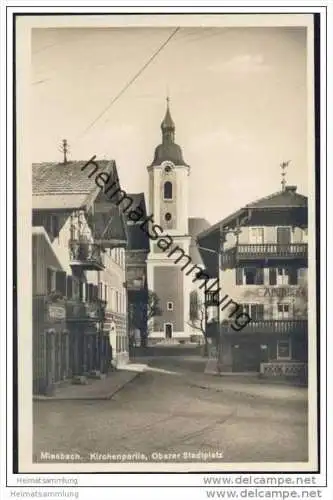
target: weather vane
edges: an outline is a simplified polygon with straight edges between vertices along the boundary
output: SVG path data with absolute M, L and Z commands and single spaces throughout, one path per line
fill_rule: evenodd
M 282 181 L 281 179 L 282 191 L 286 190 L 285 189 L 286 183 L 286 169 L 288 166 L 291 160 L 287 160 L 289 161 L 283 161 L 280 165 L 281 169 L 281 173 Z

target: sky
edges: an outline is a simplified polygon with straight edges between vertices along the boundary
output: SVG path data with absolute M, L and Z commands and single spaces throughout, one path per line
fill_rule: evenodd
M 129 193 L 144 191 L 147 196 L 148 176 L 146 168 L 153 160 L 154 150 L 161 140 L 160 125 L 165 113 L 167 93 L 170 97 L 171 114 L 176 125 L 176 141 L 182 148 L 185 161 L 191 166 L 189 197 L 189 216 L 206 218 L 212 225 L 248 202 L 277 191 L 281 188 L 281 161 L 291 160 L 287 170 L 287 184 L 298 185 L 298 192 L 307 195 L 307 128 L 306 29 L 301 27 L 246 28 L 181 28 L 151 63 L 112 106 L 107 106 L 146 63 L 172 33 L 173 28 L 52 28 L 32 30 L 31 119 L 32 161 L 61 161 L 62 155 L 59 149 L 62 139 L 66 138 L 70 147 L 69 160 L 87 160 L 96 154 L 96 159 L 112 159 L 116 161 L 122 189 Z

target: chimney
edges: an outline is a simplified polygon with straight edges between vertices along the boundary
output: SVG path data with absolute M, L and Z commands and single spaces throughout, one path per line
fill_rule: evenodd
M 292 193 L 296 193 L 297 190 L 297 186 L 293 185 L 289 185 L 291 186 L 287 186 L 286 185 L 285 190 Z

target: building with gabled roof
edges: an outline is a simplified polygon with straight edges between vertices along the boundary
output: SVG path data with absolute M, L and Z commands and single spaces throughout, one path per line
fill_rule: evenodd
M 245 205 L 207 230 L 200 233 L 197 238 L 198 248 L 205 264 L 205 268 L 210 277 L 216 278 L 216 286 L 206 292 L 207 316 L 217 328 L 215 334 L 220 343 L 220 370 L 228 372 L 256 372 L 268 375 L 276 375 L 305 376 L 307 364 L 307 278 L 308 256 L 307 234 L 308 226 L 308 212 L 307 197 L 297 193 L 297 186 L 285 186 L 282 190 Z
M 32 164 L 33 190 L 32 199 L 33 250 L 34 392 L 44 392 L 64 379 L 80 380 L 95 373 L 107 371 L 111 356 L 116 364 L 128 361 L 127 314 L 127 301 L 125 285 L 125 248 L 127 244 L 126 224 L 119 197 L 119 180 L 115 161 L 99 160 L 86 161 L 67 161 L 63 163 L 48 163 Z M 112 189 L 106 194 L 100 181 L 102 175 Z

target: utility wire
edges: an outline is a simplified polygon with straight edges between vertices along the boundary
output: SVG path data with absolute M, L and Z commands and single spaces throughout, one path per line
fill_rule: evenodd
M 88 126 L 82 133 L 79 137 L 81 137 L 91 129 L 96 123 L 111 107 L 124 93 L 144 71 L 158 55 L 165 47 L 174 36 L 180 29 L 178 26 L 169 36 L 157 50 L 153 54 L 148 60 L 132 78 L 109 103 L 101 112 Z

